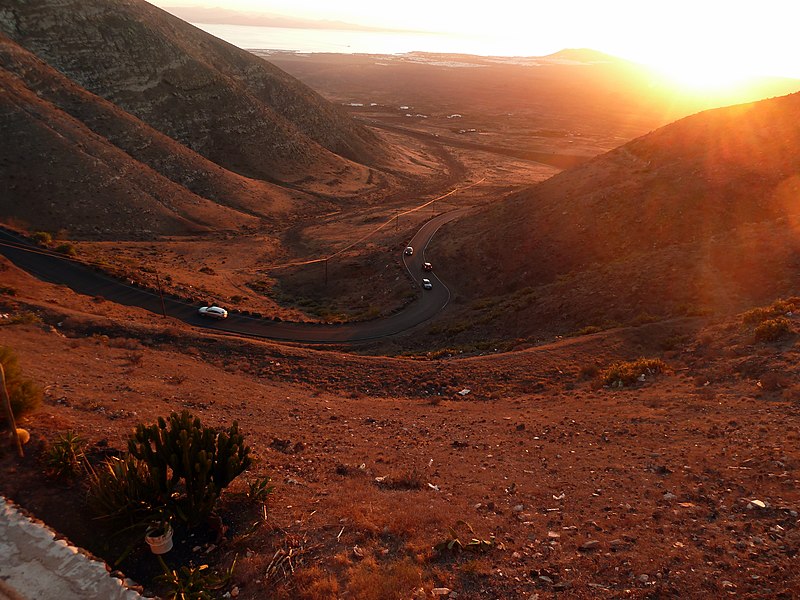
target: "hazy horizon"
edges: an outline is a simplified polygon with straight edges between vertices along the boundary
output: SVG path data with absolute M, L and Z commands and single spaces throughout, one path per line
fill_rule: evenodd
M 800 40 L 793 30 L 796 16 L 800 16 L 800 8 L 785 0 L 764 0 L 756 13 L 750 3 L 711 1 L 701 3 L 679 0 L 668 3 L 646 3 L 619 0 L 600 3 L 587 0 L 573 0 L 555 5 L 519 5 L 508 0 L 496 0 L 491 11 L 448 1 L 433 4 L 410 0 L 399 11 L 396 5 L 380 0 L 367 5 L 353 0 L 345 0 L 333 4 L 316 0 L 277 0 L 266 2 L 255 0 L 229 0 L 221 7 L 219 0 L 151 0 L 156 5 L 194 23 L 307 29 L 310 37 L 323 30 L 390 32 L 410 32 L 418 35 L 433 34 L 452 41 L 452 52 L 504 56 L 543 56 L 567 48 L 589 48 L 653 67 L 685 83 L 697 85 L 723 85 L 752 76 L 776 76 L 800 78 Z M 448 52 L 446 46 L 435 51 Z

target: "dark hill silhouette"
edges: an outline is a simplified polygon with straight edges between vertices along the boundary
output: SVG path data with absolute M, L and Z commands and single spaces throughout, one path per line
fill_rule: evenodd
M 737 309 L 798 290 L 800 270 L 800 203 L 800 93 L 788 96 L 704 112 L 673 123 L 479 212 L 458 224 L 458 247 L 446 249 L 445 266 L 462 275 L 461 293 L 473 300 L 492 298 L 509 310 L 497 312 L 499 320 L 519 334 L 544 330 L 563 333 L 588 325 L 602 326 L 666 317 Z
M 156 129 L 224 167 L 249 177 L 290 182 L 332 175 L 367 178 L 365 165 L 376 164 L 384 154 L 379 140 L 336 107 L 281 70 L 252 55 L 214 37 L 141 0 L 65 0 L 58 2 L 43 0 L 9 0 L 0 14 L 0 30 L 81 86 L 123 108 Z

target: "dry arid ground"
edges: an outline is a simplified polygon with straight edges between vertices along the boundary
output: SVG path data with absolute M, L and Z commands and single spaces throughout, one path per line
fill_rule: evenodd
M 45 447 L 66 430 L 75 430 L 98 453 L 122 448 L 133 426 L 185 408 L 215 427 L 238 421 L 258 461 L 224 494 L 221 516 L 231 527 L 225 539 L 191 552 L 196 542 L 182 539 L 177 546 L 198 563 L 227 568 L 238 556 L 233 577 L 240 598 L 424 598 L 440 592 L 459 599 L 602 598 L 792 598 L 798 595 L 800 390 L 797 343 L 800 324 L 789 315 L 789 331 L 776 341 L 755 343 L 753 329 L 740 316 L 716 323 L 694 319 L 603 332 L 512 353 L 464 359 L 425 360 L 361 357 L 332 349 L 314 350 L 209 334 L 36 281 L 3 262 L 0 343 L 15 348 L 25 373 L 46 389 L 43 406 L 22 423 L 33 433 L 24 462 L 7 450 L 1 460 L 0 491 L 94 552 L 100 546 L 84 509 L 82 485 L 49 479 L 41 461 Z M 663 359 L 670 371 L 623 388 L 601 386 L 596 373 L 616 361 L 642 356 Z M 264 507 L 241 508 L 246 482 L 267 474 L 275 486 Z M 153 573 L 155 560 L 142 554 L 129 558 L 138 573 Z M 466 547 L 461 553 L 433 548 L 456 538 Z M 481 550 L 467 546 L 473 538 L 486 541 Z

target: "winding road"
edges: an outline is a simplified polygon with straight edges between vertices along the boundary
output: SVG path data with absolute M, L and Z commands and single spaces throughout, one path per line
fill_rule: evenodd
M 408 243 L 416 249 L 412 256 L 403 256 L 403 262 L 420 291 L 420 296 L 400 311 L 387 317 L 365 322 L 338 324 L 327 324 L 284 322 L 232 313 L 224 321 L 212 321 L 199 316 L 197 312 L 198 306 L 167 295 L 163 299 L 166 314 L 192 325 L 220 331 L 268 339 L 306 343 L 355 343 L 392 336 L 409 330 L 433 317 L 446 306 L 450 298 L 450 292 L 442 281 L 432 272 L 422 272 L 422 264 L 425 260 L 424 249 L 441 226 L 463 214 L 464 210 L 460 209 L 442 214 L 426 222 Z M 120 304 L 143 308 L 157 314 L 162 315 L 161 299 L 157 293 L 131 285 L 69 258 L 50 252 L 46 252 L 12 232 L 0 228 L 0 252 L 20 268 L 45 281 L 66 286 L 81 294 L 100 297 Z M 422 277 L 428 277 L 433 282 L 433 289 L 423 291 L 421 284 Z

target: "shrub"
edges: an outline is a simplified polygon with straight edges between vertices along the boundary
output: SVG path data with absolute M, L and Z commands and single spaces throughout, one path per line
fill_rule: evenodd
M 602 330 L 599 326 L 590 325 L 583 328 L 577 331 L 576 335 L 580 336 L 584 335 L 588 335 L 600 332 Z
M 32 311 L 21 311 L 13 314 L 5 323 L 11 325 L 17 325 L 38 324 L 43 322 L 39 315 Z
M 759 307 L 743 313 L 742 318 L 743 323 L 750 326 L 758 324 L 776 315 L 771 308 Z
M 758 307 L 750 310 L 742 314 L 742 320 L 744 324 L 750 326 L 757 325 L 767 320 L 782 316 L 788 313 L 800 311 L 800 298 L 796 297 L 792 297 L 787 299 L 780 299 L 776 301 L 771 305 L 767 307 Z
M 32 241 L 40 245 L 49 245 L 52 241 L 52 237 L 49 233 L 42 231 L 36 231 L 31 236 Z
M 142 462 L 145 466 L 155 489 L 158 503 L 170 507 L 180 518 L 195 526 L 210 515 L 222 491 L 237 476 L 251 465 L 250 448 L 245 445 L 236 421 L 227 431 L 219 431 L 210 427 L 203 427 L 199 419 L 191 416 L 187 410 L 180 414 L 172 413 L 168 420 L 159 418 L 157 423 L 148 427 L 140 423 L 128 443 L 129 455 Z
M 232 566 L 223 574 L 219 575 L 210 570 L 206 564 L 195 567 L 194 565 L 182 566 L 178 569 L 171 569 L 160 555 L 159 560 L 163 573 L 155 578 L 166 586 L 167 590 L 164 596 L 167 600 L 212 600 L 218 596 L 215 592 L 223 588 L 231 580 L 235 566 L 235 559 Z
M 422 489 L 424 482 L 420 473 L 416 469 L 394 476 L 387 476 L 376 479 L 376 483 L 381 489 L 398 490 L 417 490 Z
M 122 458 L 112 457 L 105 460 L 99 468 L 91 471 L 88 497 L 90 507 L 101 517 L 133 524 L 143 524 L 154 514 L 158 512 L 158 504 L 157 489 L 145 464 L 130 456 Z
M 41 402 L 42 396 L 42 391 L 33 381 L 24 377 L 18 363 L 17 356 L 11 348 L 0 346 L 0 363 L 3 367 L 5 374 L 6 387 L 10 398 L 12 411 L 16 419 L 35 410 Z M 5 422 L 5 413 L 0 411 L 0 423 Z
M 47 461 L 48 467 L 53 475 L 57 477 L 68 478 L 77 476 L 81 470 L 82 464 L 84 460 L 84 440 L 72 430 L 60 435 L 58 440 L 51 446 L 48 452 Z
M 73 245 L 69 243 L 63 243 L 56 246 L 55 251 L 73 257 L 77 255 L 77 251 Z
M 771 342 L 776 341 L 788 334 L 791 330 L 791 325 L 788 319 L 781 317 L 765 320 L 754 329 L 755 342 Z
M 629 385 L 634 383 L 643 376 L 653 375 L 661 373 L 667 370 L 667 365 L 660 359 L 639 358 L 638 360 L 628 362 L 622 361 L 615 363 L 608 367 L 600 373 L 600 378 L 604 385 L 615 386 Z

